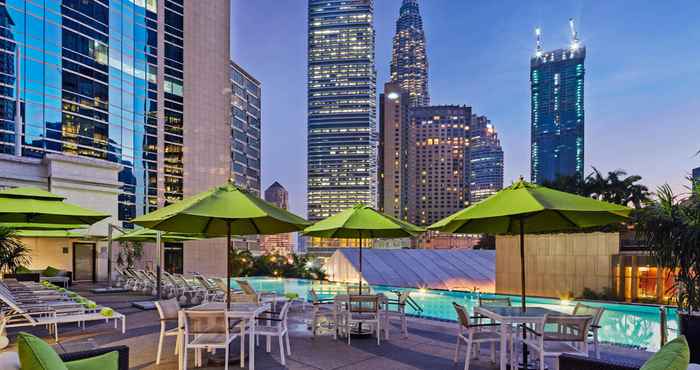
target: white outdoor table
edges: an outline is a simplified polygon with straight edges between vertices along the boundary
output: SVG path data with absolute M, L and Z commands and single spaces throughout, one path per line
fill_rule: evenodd
M 213 302 L 199 305 L 188 309 L 198 311 L 227 311 L 227 315 L 229 319 L 239 319 L 244 321 L 240 324 L 241 334 L 241 340 L 245 340 L 245 330 L 246 328 L 245 321 L 248 322 L 249 336 L 249 369 L 254 370 L 255 366 L 254 362 L 255 346 L 255 335 L 256 317 L 270 309 L 270 303 L 264 303 L 260 305 L 252 303 L 243 303 L 231 302 L 230 309 L 227 310 L 227 303 Z M 245 358 L 243 353 L 241 353 L 240 365 L 243 369 Z M 182 356 L 184 348 L 179 353 L 179 366 L 182 366 Z M 182 320 L 181 314 L 179 319 Z M 182 342 L 184 346 L 184 339 Z
M 334 300 L 336 315 L 340 314 L 344 307 L 349 301 L 351 295 L 345 294 L 339 294 L 334 296 Z M 388 310 L 388 297 L 382 293 L 376 294 L 362 294 L 368 296 L 378 296 L 380 305 L 380 313 L 383 309 L 385 317 L 386 317 Z M 364 334 L 359 329 L 357 334 Z M 384 329 L 388 331 L 388 328 Z M 378 334 L 381 335 L 381 333 Z
M 479 315 L 492 320 L 501 324 L 500 327 L 501 332 L 500 339 L 500 370 L 506 370 L 507 362 L 507 339 L 510 334 L 511 327 L 515 324 L 524 324 L 533 323 L 538 321 L 548 314 L 562 314 L 559 312 L 539 307 L 528 307 L 524 313 L 521 307 L 515 307 L 493 306 L 485 305 L 474 308 L 474 316 Z

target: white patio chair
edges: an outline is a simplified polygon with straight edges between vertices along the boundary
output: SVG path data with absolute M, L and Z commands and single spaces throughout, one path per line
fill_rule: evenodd
M 223 302 L 225 298 L 225 291 L 219 289 L 216 285 L 211 283 L 206 277 L 200 274 L 193 274 L 194 280 L 202 289 L 206 290 L 205 299 L 208 302 L 212 302 L 214 301 L 219 302 Z
M 465 307 L 454 302 L 452 302 L 458 317 L 458 326 L 457 339 L 454 358 L 455 363 L 458 361 L 461 343 L 465 342 L 467 346 L 464 369 L 468 370 L 471 359 L 476 351 L 477 358 L 479 354 L 479 345 L 483 343 L 491 343 L 491 362 L 495 364 L 496 343 L 499 343 L 501 339 L 500 335 L 496 331 L 483 329 L 489 327 L 497 327 L 501 324 L 487 323 L 489 324 L 477 323 L 472 323 Z
M 156 361 L 156 365 L 160 364 L 163 344 L 165 337 L 170 336 L 176 336 L 175 354 L 177 354 L 180 347 L 183 333 L 183 328 L 179 326 L 178 319 L 178 315 L 180 310 L 180 306 L 177 299 L 171 298 L 173 299 L 156 301 L 155 303 L 160 319 L 160 331 Z M 171 329 L 166 330 L 166 323 L 176 323 L 176 327 Z
M 539 366 L 540 370 L 545 370 L 545 365 L 544 361 L 546 357 L 555 357 L 555 370 L 559 370 L 559 364 L 558 357 L 562 354 L 573 354 L 588 357 L 588 336 L 593 316 L 555 315 L 545 315 L 543 318 L 534 322 L 534 328 L 524 326 L 528 334 L 524 341 L 528 348 L 539 356 Z
M 388 309 L 380 311 L 384 317 L 383 327 L 386 341 L 390 339 L 390 320 L 393 318 L 398 318 L 401 323 L 401 333 L 404 338 L 408 338 L 407 321 L 405 307 L 406 309 L 406 302 L 410 295 L 409 291 L 404 291 L 400 292 L 396 292 L 397 296 L 398 296 L 396 300 L 387 300 L 386 304 Z
M 360 327 L 363 325 L 368 325 L 373 328 L 377 338 L 377 345 L 381 345 L 381 326 L 382 318 L 380 312 L 380 297 L 376 295 L 350 295 L 346 303 L 347 309 L 341 313 L 344 315 L 342 323 L 344 327 L 349 346 L 351 337 L 350 332 L 353 325 Z
M 219 349 L 223 348 L 225 352 L 225 360 L 224 369 L 228 370 L 229 366 L 229 346 L 231 342 L 240 336 L 236 330 L 231 330 L 226 311 L 207 311 L 185 310 L 182 313 L 184 317 L 184 342 L 183 365 L 184 370 L 187 370 L 188 360 L 188 349 L 195 349 L 195 366 L 201 366 L 201 353 L 203 349 Z M 242 358 L 244 355 L 244 340 L 241 340 L 241 344 L 240 349 Z
M 334 338 L 337 339 L 337 320 L 338 316 L 335 303 L 333 299 L 324 299 L 320 298 L 314 289 L 311 289 L 308 294 L 308 298 L 311 302 L 312 306 L 312 317 L 310 327 L 313 337 L 316 337 L 318 329 L 322 326 L 322 322 L 325 321 L 329 325 L 329 329 L 331 325 L 335 328 L 334 334 Z
M 602 307 L 594 307 L 586 305 L 578 302 L 573 311 L 573 315 L 577 315 L 592 316 L 593 318 L 590 326 L 590 330 L 589 337 L 591 338 L 594 349 L 594 353 L 596 358 L 600 359 L 598 332 L 600 328 L 600 321 L 605 309 Z
M 262 336 L 270 338 L 274 336 L 278 338 L 281 359 L 281 363 L 284 367 L 286 365 L 284 343 L 286 342 L 287 355 L 291 355 L 291 350 L 288 332 L 287 317 L 291 302 L 287 301 L 284 304 L 279 314 L 268 313 L 257 318 L 261 320 L 263 324 L 256 324 L 255 331 L 256 336 Z M 268 340 L 266 349 L 269 354 L 270 351 L 270 341 Z

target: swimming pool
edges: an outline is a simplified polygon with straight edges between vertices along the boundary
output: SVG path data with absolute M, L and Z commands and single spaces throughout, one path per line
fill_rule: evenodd
M 599 334 L 600 341 L 651 350 L 658 350 L 660 340 L 660 326 L 659 309 L 655 306 L 591 302 L 586 302 L 587 305 L 605 307 Z M 407 306 L 408 313 L 428 318 L 457 321 L 456 314 L 452 306 L 452 301 L 464 305 L 471 311 L 478 302 L 478 294 L 467 292 L 445 291 L 425 289 L 412 289 L 383 286 L 371 286 L 374 292 L 386 294 L 390 297 L 395 297 L 392 291 L 410 291 L 410 295 L 423 311 L 418 313 L 414 308 Z M 273 291 L 280 294 L 295 293 L 305 300 L 309 290 L 313 287 L 322 297 L 331 297 L 339 293 L 346 293 L 347 284 L 297 279 L 258 277 L 247 278 L 257 291 Z M 527 306 L 538 306 L 566 313 L 571 313 L 576 303 L 544 298 L 535 298 L 527 297 Z M 677 321 L 675 310 L 671 310 L 668 317 L 669 339 L 676 337 Z M 520 297 L 510 296 L 514 305 L 520 305 Z M 485 297 L 501 296 L 490 294 L 481 294 Z

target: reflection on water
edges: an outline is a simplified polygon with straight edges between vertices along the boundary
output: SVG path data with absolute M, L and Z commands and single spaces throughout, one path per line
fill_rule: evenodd
M 604 314 L 601 320 L 601 327 L 599 334 L 600 341 L 605 342 L 654 350 L 658 350 L 660 338 L 659 309 L 654 306 L 648 306 L 608 303 L 586 302 L 592 306 L 599 306 L 605 308 Z M 453 292 L 423 289 L 415 289 L 397 288 L 382 286 L 372 286 L 372 291 L 376 293 L 383 293 L 390 297 L 394 296 L 393 291 L 411 291 L 410 297 L 424 310 L 418 313 L 411 307 L 407 307 L 407 312 L 425 317 L 457 321 L 456 314 L 451 303 L 456 302 L 466 306 L 470 311 L 478 302 L 478 294 L 466 292 Z M 341 293 L 346 293 L 347 284 L 323 282 L 297 279 L 265 278 L 248 278 L 255 289 L 262 291 L 273 291 L 280 294 L 295 293 L 306 300 L 308 291 L 312 288 L 316 290 L 323 299 Z M 527 298 L 528 306 L 536 306 L 571 314 L 575 304 L 552 299 L 536 298 Z M 676 337 L 677 321 L 675 311 L 671 311 L 668 318 L 669 339 Z M 514 305 L 520 305 L 520 298 L 511 296 Z M 496 296 L 491 294 L 483 296 Z

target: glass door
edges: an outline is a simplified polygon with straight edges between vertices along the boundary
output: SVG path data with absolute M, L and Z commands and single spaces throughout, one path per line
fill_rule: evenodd
M 171 273 L 183 274 L 183 243 L 169 243 L 165 242 L 164 245 L 164 270 Z
M 95 276 L 95 272 L 96 248 L 94 243 L 73 243 L 73 281 L 96 281 Z

